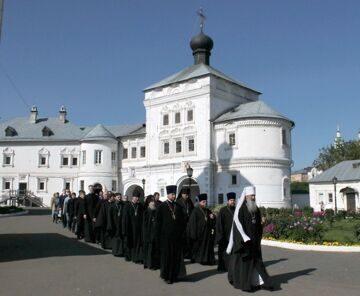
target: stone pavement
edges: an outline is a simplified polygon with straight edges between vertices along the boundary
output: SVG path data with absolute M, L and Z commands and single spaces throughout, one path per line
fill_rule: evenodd
M 30 295 L 118 295 L 150 296 L 155 295 L 246 295 L 247 293 L 234 289 L 227 283 L 227 275 L 217 273 L 216 266 L 201 266 L 197 264 L 187 264 L 187 271 L 188 275 L 185 281 L 169 285 L 165 284 L 159 277 L 159 271 L 152 271 L 144 270 L 142 266 L 126 262 L 121 258 L 116 258 L 96 246 L 77 241 L 73 235 L 59 225 L 52 224 L 48 212 L 43 210 L 37 210 L 30 215 L 0 219 L 0 296 L 17 295 L 15 296 Z M 263 247 L 263 256 L 269 272 L 280 287 L 275 292 L 259 291 L 255 295 L 308 295 L 323 296 L 360 295 L 360 255 L 355 253 L 346 254 L 332 253 L 304 252 L 287 250 L 268 247 Z

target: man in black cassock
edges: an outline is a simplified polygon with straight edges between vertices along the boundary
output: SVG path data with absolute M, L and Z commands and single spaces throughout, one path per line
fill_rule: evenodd
M 84 227 L 85 221 L 84 217 L 85 213 L 85 192 L 82 190 L 79 191 L 79 196 L 77 200 L 77 202 L 75 206 L 76 226 L 76 230 L 75 234 L 76 234 L 78 239 L 80 239 L 84 238 Z
M 113 212 L 112 210 L 113 218 L 113 223 L 115 230 L 112 245 L 112 254 L 117 257 L 123 257 L 124 255 L 124 241 L 122 233 L 122 218 L 123 216 L 126 203 L 128 203 L 127 198 L 126 196 L 123 196 L 119 193 L 120 194 L 116 194 L 115 201 L 113 204 Z
M 161 203 L 157 210 L 156 223 L 156 232 L 160 247 L 160 276 L 166 283 L 171 284 L 180 278 L 185 276 L 186 272 L 182 252 L 183 234 L 185 230 L 185 218 L 181 206 L 175 202 L 177 186 L 173 185 L 166 187 L 167 193 L 167 199 L 165 202 Z
M 158 208 L 162 202 L 160 199 L 160 195 L 159 192 L 156 192 L 152 195 L 154 196 L 155 204 L 156 208 Z
M 150 196 L 147 198 L 148 202 L 148 208 L 144 211 L 143 230 L 143 246 L 144 264 L 144 268 L 148 268 L 154 270 L 158 269 L 160 265 L 160 251 L 156 234 L 156 211 L 157 213 L 154 197 Z
M 226 253 L 226 249 L 228 245 L 233 219 L 235 209 L 236 199 L 236 194 L 233 192 L 229 192 L 227 195 L 227 205 L 221 208 L 217 216 L 216 223 L 216 242 L 218 245 L 218 271 L 228 271 L 228 265 L 229 257 Z
M 215 240 L 215 236 L 216 218 L 214 214 L 207 208 L 207 194 L 206 193 L 198 195 L 198 205 L 194 209 L 190 217 L 189 222 L 187 226 L 187 234 L 191 241 L 192 247 L 192 260 L 203 265 L 211 265 L 215 264 L 214 246 Z
M 114 235 L 113 214 L 113 209 L 112 205 L 114 201 L 113 193 L 105 191 L 103 194 L 103 198 L 100 202 L 100 208 L 96 219 L 95 228 L 99 235 L 100 244 L 103 249 L 112 249 L 112 239 Z
M 125 207 L 124 212 L 122 223 L 122 233 L 124 238 L 125 248 L 125 259 L 128 261 L 132 261 L 135 263 L 143 263 L 142 237 L 143 210 L 143 207 L 140 201 L 141 192 L 135 191 L 132 198 L 131 202 L 127 203 Z
M 177 203 L 181 206 L 185 219 L 185 227 L 186 229 L 191 214 L 194 208 L 194 204 L 190 198 L 190 189 L 188 188 L 182 188 L 180 194 L 180 195 L 177 199 Z M 187 259 L 192 259 L 192 251 L 191 240 L 187 237 L 186 232 L 184 232 L 183 245 L 183 250 L 184 258 Z
M 95 243 L 95 237 L 94 224 L 96 221 L 96 209 L 98 205 L 99 201 L 99 197 L 95 194 L 94 189 L 92 185 L 88 186 L 89 192 L 85 197 L 84 204 L 84 208 L 85 212 L 83 216 L 85 221 L 84 222 L 84 238 L 86 242 L 90 242 Z
M 250 292 L 261 288 L 272 290 L 273 288 L 271 284 L 270 278 L 265 268 L 262 258 L 261 246 L 262 232 L 262 226 L 261 215 L 255 200 L 255 187 L 247 186 L 244 190 L 235 210 L 234 216 L 234 220 L 226 253 L 231 254 L 228 269 L 228 277 L 229 281 L 235 288 Z

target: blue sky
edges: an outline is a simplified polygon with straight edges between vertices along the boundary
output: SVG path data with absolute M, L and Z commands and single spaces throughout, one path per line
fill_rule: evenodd
M 61 0 L 5 0 L 3 32 L 0 47 L 0 64 L 11 77 L 29 105 L 37 105 L 42 116 L 56 116 L 59 108 L 63 104 L 68 108 L 70 120 L 82 125 L 99 123 L 110 124 L 134 123 L 143 122 L 145 117 L 142 90 L 149 85 L 192 64 L 193 60 L 189 46 L 190 37 L 198 32 L 198 22 L 195 12 L 202 5 L 207 16 L 205 30 L 213 39 L 215 43 L 211 59 L 212 66 L 262 92 L 261 98 L 277 110 L 294 120 L 296 124 L 293 134 L 293 149 L 294 169 L 309 165 L 317 155 L 320 148 L 331 143 L 335 134 L 336 124 L 340 125 L 344 138 L 349 139 L 356 137 L 360 124 L 359 120 L 360 100 L 357 90 L 360 84 L 360 1 L 314 0 L 291 1 L 287 0 L 189 1 Z M 0 68 L 0 115 L 2 120 L 17 116 L 28 116 L 28 110 Z

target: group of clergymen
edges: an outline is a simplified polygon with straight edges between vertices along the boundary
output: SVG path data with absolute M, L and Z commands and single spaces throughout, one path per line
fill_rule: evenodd
M 212 265 L 216 263 L 214 248 L 218 243 L 218 270 L 223 272 L 228 271 L 229 282 L 236 288 L 246 291 L 253 291 L 260 288 L 273 289 L 270 278 L 263 263 L 261 254 L 262 220 L 260 212 L 256 204 L 254 187 L 246 187 L 236 203 L 236 194 L 232 192 L 227 194 L 227 203 L 216 216 L 207 206 L 207 194 L 198 194 L 197 199 L 198 203 L 194 207 L 188 188 L 183 188 L 176 199 L 177 185 L 166 186 L 167 200 L 161 203 L 159 193 L 147 196 L 144 202 L 140 202 L 140 192 L 135 191 L 130 200 L 120 194 L 105 191 L 89 186 L 89 193 L 85 195 L 84 191 L 79 191 L 79 196 L 73 195 L 67 202 L 68 206 L 66 212 L 66 226 L 76 234 L 78 239 L 83 239 L 87 242 L 100 244 L 103 249 L 112 249 L 113 256 L 124 257 L 126 261 L 131 261 L 153 270 L 160 269 L 160 276 L 166 283 L 171 284 L 183 278 L 186 274 L 184 258 L 203 265 Z

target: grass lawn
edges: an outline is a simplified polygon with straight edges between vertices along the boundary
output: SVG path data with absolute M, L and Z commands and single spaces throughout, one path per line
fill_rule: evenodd
M 18 207 L 12 206 L 6 206 L 4 207 L 0 207 L 0 215 L 3 214 L 10 214 L 20 212 L 24 211 L 23 210 L 23 209 Z
M 325 230 L 323 240 L 329 242 L 334 242 L 355 243 L 359 243 L 359 241 L 357 237 L 356 238 L 355 230 L 357 225 L 360 225 L 360 220 L 358 219 L 343 219 L 338 221 L 334 221 L 331 227 L 329 222 L 326 223 Z

